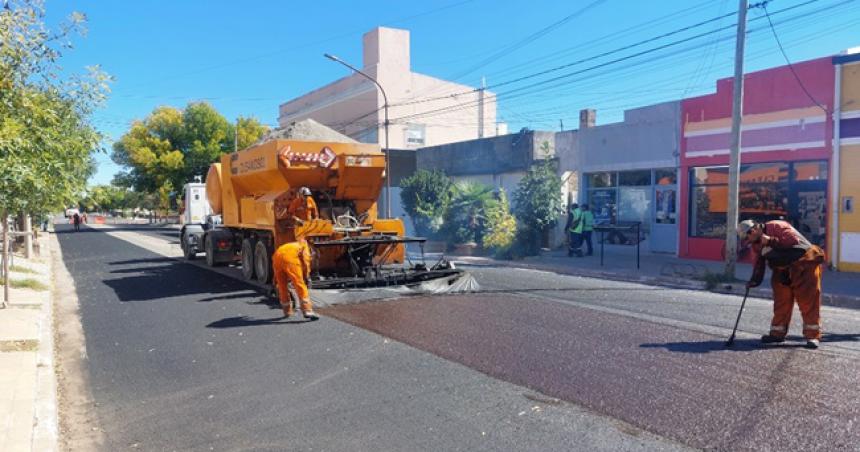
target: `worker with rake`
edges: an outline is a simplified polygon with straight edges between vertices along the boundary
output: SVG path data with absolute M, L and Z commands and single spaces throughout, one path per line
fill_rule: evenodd
M 818 349 L 821 336 L 821 322 L 820 318 L 821 296 L 821 265 L 824 261 L 824 252 L 817 246 L 812 244 L 799 232 L 786 221 L 777 220 L 760 223 L 753 220 L 743 220 L 736 229 L 741 239 L 749 242 L 754 253 L 753 275 L 747 285 L 748 289 L 760 285 L 764 276 L 766 262 L 773 271 L 771 280 L 774 303 L 774 312 L 769 334 L 762 336 L 761 341 L 766 344 L 784 342 L 788 331 L 794 303 L 797 302 L 803 321 L 803 335 L 807 342 L 805 348 Z

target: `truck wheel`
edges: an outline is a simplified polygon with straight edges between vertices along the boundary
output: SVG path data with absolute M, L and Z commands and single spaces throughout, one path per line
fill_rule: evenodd
M 242 241 L 241 254 L 241 266 L 243 277 L 247 280 L 252 280 L 255 275 L 255 261 L 254 257 L 255 245 L 254 240 L 250 238 L 246 238 Z
M 256 276 L 256 280 L 262 284 L 266 284 L 270 282 L 272 278 L 272 267 L 271 262 L 272 256 L 272 252 L 263 239 L 256 243 L 254 251 L 254 271 Z
M 187 242 L 187 238 L 185 234 L 182 234 L 181 239 L 181 247 L 183 252 L 183 256 L 184 256 L 186 260 L 192 260 L 196 259 L 196 247 L 191 247 Z
M 204 242 L 204 246 L 207 265 L 214 268 L 217 264 L 215 260 L 215 255 L 214 244 L 211 235 L 207 235 Z

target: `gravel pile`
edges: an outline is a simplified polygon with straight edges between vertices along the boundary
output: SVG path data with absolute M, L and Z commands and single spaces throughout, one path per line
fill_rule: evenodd
M 287 126 L 283 128 L 274 129 L 265 134 L 254 145 L 277 139 L 287 140 L 306 141 L 338 142 L 343 143 L 357 143 L 359 142 L 311 119 L 292 122 Z

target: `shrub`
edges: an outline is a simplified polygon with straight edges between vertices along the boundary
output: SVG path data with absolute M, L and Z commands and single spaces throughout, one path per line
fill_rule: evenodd
M 405 211 L 410 215 L 417 233 L 423 236 L 433 237 L 437 234 L 443 222 L 443 218 L 451 199 L 452 182 L 444 173 L 437 171 L 418 170 L 414 175 L 407 178 L 402 181 L 401 201 Z

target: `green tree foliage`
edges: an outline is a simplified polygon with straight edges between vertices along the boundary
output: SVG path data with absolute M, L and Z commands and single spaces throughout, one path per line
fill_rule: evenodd
M 497 202 L 487 204 L 485 215 L 485 229 L 483 239 L 483 246 L 497 253 L 502 253 L 509 249 L 513 242 L 516 233 L 517 227 L 516 219 L 511 212 L 508 199 L 504 189 L 500 189 L 498 195 Z
M 218 160 L 222 154 L 234 151 L 237 128 L 206 102 L 189 103 L 183 111 L 169 106 L 157 108 L 146 118 L 133 124 L 130 130 L 113 145 L 112 160 L 129 169 L 115 177 L 114 183 L 148 193 L 158 194 L 161 206 L 166 203 L 162 198 L 199 175 L 204 177 L 210 164 Z M 239 118 L 238 125 L 239 150 L 249 146 L 268 130 L 254 118 Z
M 444 215 L 451 200 L 452 190 L 452 182 L 444 173 L 437 171 L 418 170 L 415 174 L 403 180 L 401 184 L 402 190 L 400 195 L 402 204 L 405 210 L 411 217 L 417 233 L 423 236 L 435 236 L 442 224 Z
M 475 182 L 464 181 L 454 184 L 450 203 L 444 215 L 444 224 L 442 228 L 447 241 L 449 245 L 471 243 L 482 244 L 485 227 L 485 212 L 493 205 L 498 203 L 493 194 L 493 187 Z
M 95 68 L 88 68 L 88 74 L 62 78 L 58 64 L 63 51 L 71 46 L 69 39 L 75 34 L 83 31 L 84 16 L 76 13 L 55 30 L 48 29 L 44 22 L 44 9 L 41 0 L 12 0 L 0 12 L 0 169 L 0 211 L 38 214 L 62 208 L 78 198 L 94 168 L 92 155 L 102 137 L 89 124 L 89 116 L 103 101 L 108 91 L 109 77 Z
M 551 150 L 548 143 L 544 142 L 541 147 L 545 156 L 543 160 L 530 168 L 526 175 L 519 183 L 514 197 L 515 207 L 514 212 L 519 224 L 519 230 L 516 239 L 522 254 L 533 255 L 539 252 L 541 236 L 555 225 L 558 218 L 563 209 L 563 205 L 561 193 L 561 179 L 556 175 L 555 161 L 549 157 Z

